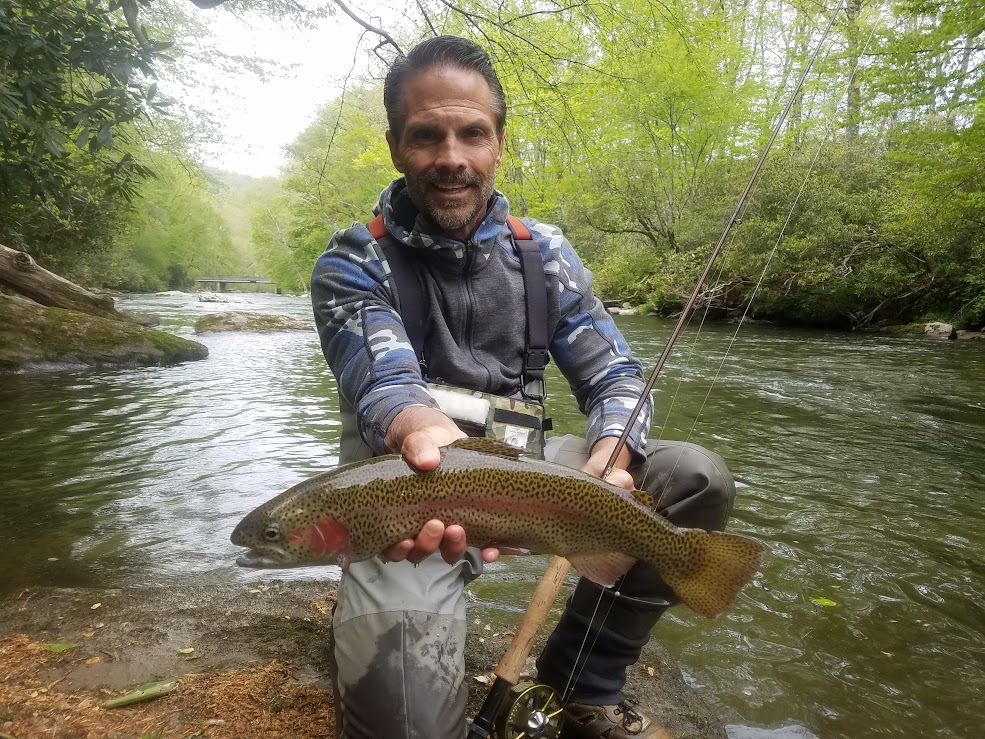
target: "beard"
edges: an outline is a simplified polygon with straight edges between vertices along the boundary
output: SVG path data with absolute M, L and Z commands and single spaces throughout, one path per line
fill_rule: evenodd
M 474 223 L 487 204 L 494 191 L 495 171 L 484 177 L 473 172 L 443 173 L 436 169 L 428 169 L 418 174 L 405 173 L 408 194 L 414 205 L 443 231 L 451 233 L 461 230 Z M 438 196 L 432 188 L 441 186 L 470 187 L 461 196 L 448 199 Z

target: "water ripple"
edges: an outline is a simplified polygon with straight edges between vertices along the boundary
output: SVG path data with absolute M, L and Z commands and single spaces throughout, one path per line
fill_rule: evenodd
M 686 332 L 657 389 L 654 437 L 684 439 L 713 448 L 727 459 L 740 484 L 730 530 L 754 536 L 767 546 L 763 568 L 729 612 L 711 623 L 679 608 L 663 618 L 655 633 L 680 657 L 691 681 L 729 717 L 732 739 L 928 736 L 956 739 L 979 736 L 985 714 L 985 523 L 982 500 L 985 485 L 985 367 L 979 346 L 817 332 L 743 328 L 726 358 L 734 328 L 713 326 Z M 152 296 L 129 299 L 127 308 L 156 313 L 166 329 L 207 344 L 210 358 L 170 368 L 9 375 L 0 379 L 0 482 L 5 494 L 0 519 L 6 547 L 0 566 L 0 584 L 5 590 L 37 584 L 109 587 L 137 583 L 167 584 L 177 576 L 250 583 L 283 578 L 337 580 L 338 567 L 257 573 L 236 568 L 228 534 L 244 513 L 291 485 L 338 462 L 339 421 L 336 388 L 313 333 L 193 335 L 197 317 L 229 308 L 280 313 L 310 322 L 310 305 L 303 299 L 256 295 L 249 306 L 215 306 L 189 298 Z M 472 586 L 471 601 L 512 612 L 522 610 L 543 567 L 543 558 L 505 558 Z M 619 324 L 647 367 L 658 357 L 671 326 L 650 319 L 622 317 Z M 585 422 L 562 390 L 567 383 L 550 367 L 551 409 L 558 432 L 582 433 Z

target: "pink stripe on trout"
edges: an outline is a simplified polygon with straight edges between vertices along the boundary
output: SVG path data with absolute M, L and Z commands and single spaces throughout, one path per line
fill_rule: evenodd
M 415 470 L 396 454 L 345 465 L 300 483 L 249 513 L 232 532 L 231 541 L 252 551 L 236 560 L 246 567 L 287 567 L 323 564 L 347 564 L 375 556 L 397 541 L 415 536 L 428 519 L 463 525 L 471 545 L 507 547 L 566 557 L 583 576 L 609 587 L 639 559 L 656 570 L 687 606 L 710 619 L 725 610 L 759 566 L 762 548 L 758 542 L 733 534 L 678 528 L 634 498 L 635 494 L 564 466 L 520 457 L 521 450 L 489 439 L 463 439 L 443 449 L 439 468 L 424 473 Z

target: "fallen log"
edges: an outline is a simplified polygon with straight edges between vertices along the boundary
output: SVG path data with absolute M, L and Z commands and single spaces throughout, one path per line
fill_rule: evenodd
M 39 266 L 29 254 L 0 245 L 0 284 L 21 294 L 44 306 L 66 309 L 130 323 L 136 322 L 133 318 L 117 311 L 112 298 L 97 295 Z

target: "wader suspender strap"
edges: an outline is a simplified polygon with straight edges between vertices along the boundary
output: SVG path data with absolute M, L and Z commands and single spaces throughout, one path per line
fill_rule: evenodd
M 527 336 L 525 356 L 521 378 L 524 396 L 541 403 L 546 398 L 545 369 L 549 361 L 548 349 L 550 340 L 547 324 L 547 295 L 542 253 L 532 238 L 529 229 L 518 219 L 508 215 L 508 222 L 519 257 L 524 282 L 527 325 Z
M 524 397 L 537 402 L 543 402 L 545 395 L 544 371 L 549 360 L 549 334 L 547 324 L 547 291 L 542 256 L 527 227 L 517 218 L 508 215 L 508 225 L 518 252 L 524 282 L 527 325 L 526 347 L 521 378 Z M 424 350 L 425 319 L 423 286 L 418 272 L 410 262 L 405 248 L 386 231 L 381 214 L 366 226 L 373 237 L 381 246 L 389 264 L 396 291 L 399 296 L 401 318 L 422 369 L 422 375 L 427 379 L 427 368 Z
M 367 225 L 371 234 L 383 250 L 390 268 L 390 275 L 393 281 L 392 287 L 398 296 L 400 305 L 400 315 L 421 368 L 422 377 L 427 379 L 427 367 L 424 352 L 425 321 L 424 299 L 424 290 L 418 271 L 410 264 L 406 250 L 387 232 L 383 223 L 383 216 L 379 215 Z

